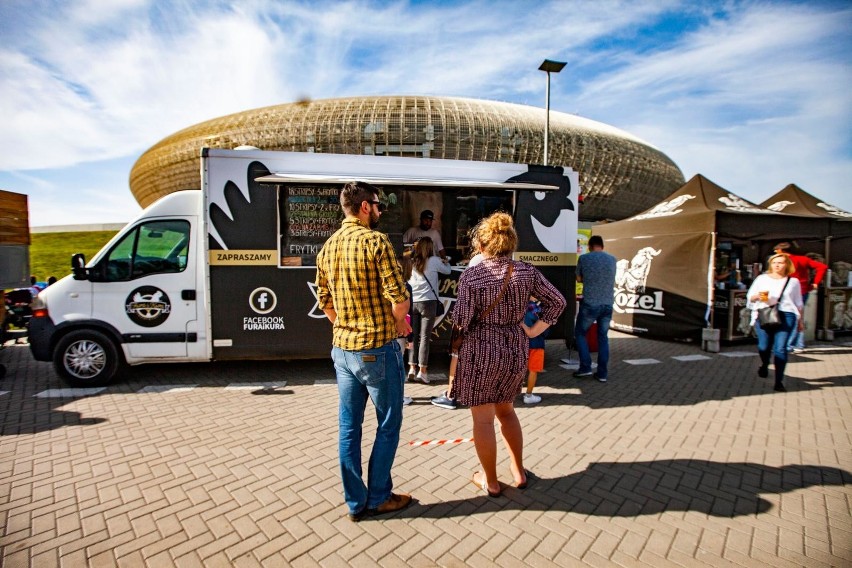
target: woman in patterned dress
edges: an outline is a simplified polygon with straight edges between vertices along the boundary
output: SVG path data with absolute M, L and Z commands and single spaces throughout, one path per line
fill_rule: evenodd
M 500 496 L 501 488 L 496 471 L 496 437 L 494 429 L 495 417 L 500 423 L 502 436 L 510 456 L 510 466 L 516 487 L 526 488 L 528 472 L 523 468 L 523 437 L 520 423 L 514 409 L 513 401 L 519 393 L 527 372 L 528 337 L 534 337 L 555 323 L 565 306 L 565 299 L 534 266 L 510 259 L 518 242 L 511 215 L 498 212 L 483 220 L 478 230 L 484 261 L 466 270 L 459 279 L 457 300 L 453 310 L 454 323 L 465 329 L 465 338 L 459 353 L 458 365 L 450 396 L 472 409 L 474 444 L 483 470 L 473 474 L 472 482 L 492 497 Z M 542 309 L 539 321 L 531 328 L 523 324 L 527 303 L 531 295 L 541 300 Z M 481 316 L 501 293 L 510 264 L 512 270 L 505 293 L 482 320 Z

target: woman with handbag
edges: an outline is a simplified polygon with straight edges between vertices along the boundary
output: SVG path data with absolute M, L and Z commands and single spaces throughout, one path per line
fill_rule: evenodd
M 439 274 L 450 274 L 451 268 L 446 261 L 435 255 L 433 240 L 428 237 L 421 237 L 414 244 L 411 256 L 413 268 L 411 277 L 408 281 L 413 290 L 411 315 L 414 340 L 409 355 L 409 364 L 408 379 L 429 384 L 428 371 L 428 364 L 430 348 L 430 338 L 436 318 L 443 313 L 443 306 L 437 293 L 439 282 Z
M 514 409 L 514 402 L 527 375 L 528 337 L 535 337 L 557 321 L 565 306 L 565 300 L 555 287 L 532 265 L 510 259 L 517 245 L 517 235 L 510 215 L 498 212 L 483 220 L 477 231 L 484 257 L 481 263 L 464 271 L 458 282 L 458 294 L 453 313 L 454 324 L 464 333 L 458 355 L 456 371 L 449 396 L 472 410 L 474 445 L 483 470 L 473 473 L 472 483 L 491 497 L 500 497 L 501 489 L 496 470 L 496 438 L 493 421 L 499 420 L 502 437 L 509 453 L 511 473 L 516 487 L 525 488 L 530 475 L 523 467 L 523 437 L 520 423 Z M 539 321 L 529 328 L 523 324 L 529 296 L 538 297 L 542 306 Z
M 797 279 L 791 277 L 795 270 L 794 264 L 788 255 L 781 253 L 776 253 L 769 258 L 767 271 L 756 278 L 747 292 L 747 308 L 752 309 L 752 321 L 758 336 L 758 349 L 761 361 L 758 374 L 762 379 L 768 377 L 768 368 L 770 357 L 770 349 L 774 356 L 775 378 L 774 391 L 786 392 L 783 382 L 788 353 L 787 344 L 790 333 L 798 327 L 800 333 L 803 329 L 803 306 L 800 283 Z

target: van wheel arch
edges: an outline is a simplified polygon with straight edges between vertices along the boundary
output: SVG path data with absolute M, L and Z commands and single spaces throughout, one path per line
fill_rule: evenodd
M 53 353 L 53 361 L 56 372 L 68 385 L 75 387 L 95 387 L 106 386 L 126 364 L 118 343 L 108 331 L 92 328 L 76 328 L 68 331 L 58 338 Z

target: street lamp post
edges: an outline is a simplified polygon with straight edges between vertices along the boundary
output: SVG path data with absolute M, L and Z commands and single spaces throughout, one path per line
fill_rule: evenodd
M 543 63 L 540 65 L 539 70 L 545 71 L 547 75 L 546 98 L 546 120 L 544 138 L 544 165 L 548 165 L 548 151 L 549 129 L 550 92 L 550 73 L 558 73 L 563 69 L 567 62 L 559 62 L 545 59 Z

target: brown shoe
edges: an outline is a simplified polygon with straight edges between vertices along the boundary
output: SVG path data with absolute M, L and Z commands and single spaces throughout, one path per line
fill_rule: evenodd
M 375 516 L 395 512 L 403 509 L 410 505 L 413 497 L 409 494 L 399 494 L 391 493 L 391 496 L 383 503 L 377 507 L 369 510 L 368 514 L 371 516 Z

